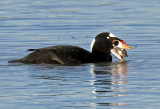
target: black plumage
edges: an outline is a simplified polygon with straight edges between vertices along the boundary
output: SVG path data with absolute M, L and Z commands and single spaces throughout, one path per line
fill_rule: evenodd
M 102 33 L 101 33 L 95 37 L 95 40 L 92 45 L 91 52 L 89 52 L 89 51 L 77 46 L 67 45 L 59 45 L 48 47 L 37 49 L 29 49 L 27 50 L 33 52 L 31 53 L 26 56 L 22 58 L 17 60 L 12 60 L 8 62 L 12 63 L 19 63 L 36 64 L 40 64 L 44 63 L 49 64 L 72 64 L 83 63 L 100 62 L 108 62 L 112 61 L 112 58 L 110 54 L 111 53 L 110 49 L 113 48 L 113 43 L 112 45 L 113 40 L 121 40 L 116 37 L 110 37 L 110 33 L 106 32 Z

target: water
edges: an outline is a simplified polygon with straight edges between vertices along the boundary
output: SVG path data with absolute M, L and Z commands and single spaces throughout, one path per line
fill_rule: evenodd
M 138 108 L 153 109 L 159 107 L 160 95 L 160 83 L 159 79 L 160 75 L 160 65 L 159 67 L 160 59 L 159 57 L 160 53 L 159 49 L 160 43 L 159 31 L 160 21 L 160 4 L 159 0 L 150 1 L 140 0 L 129 1 L 115 0 L 106 0 L 96 1 L 98 0 L 87 1 L 83 0 L 79 1 L 69 0 L 71 1 L 60 0 L 12 0 L 4 0 L 0 2 L 0 72 L 0 108 L 3 109 L 54 109 L 58 108 L 65 109 L 116 109 L 125 109 Z M 124 41 L 134 49 L 128 51 L 129 57 L 125 58 L 126 62 L 121 63 L 117 58 L 113 56 L 113 63 L 93 63 L 77 65 L 73 66 L 51 65 L 42 66 L 38 65 L 8 64 L 7 60 L 17 59 L 26 55 L 27 54 L 26 49 L 44 47 L 63 44 L 77 45 L 89 50 L 92 39 L 99 33 L 104 31 L 108 31 L 113 33 Z

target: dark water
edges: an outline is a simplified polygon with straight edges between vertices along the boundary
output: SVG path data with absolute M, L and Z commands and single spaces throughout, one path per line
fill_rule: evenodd
M 159 49 L 160 43 L 160 1 L 158 0 L 151 1 L 139 0 L 130 1 L 114 0 L 97 0 L 87 1 L 83 0 L 79 1 L 72 0 L 68 1 L 62 0 L 2 0 L 0 3 L 0 79 L 0 109 L 54 109 L 58 108 L 63 109 L 82 109 L 127 109 L 136 108 L 155 109 L 160 107 L 160 78 L 160 57 L 159 59 L 160 53 Z M 17 59 L 28 54 L 25 49 L 45 47 L 55 45 L 64 44 L 77 45 L 89 50 L 92 39 L 99 33 L 104 31 L 108 31 L 113 33 L 120 38 L 133 48 L 132 50 L 128 50 L 129 57 L 125 58 L 126 62 L 121 62 L 113 56 L 113 63 L 92 63 L 73 66 L 66 66 L 50 65 L 42 66 L 38 65 L 8 64 L 7 60 Z

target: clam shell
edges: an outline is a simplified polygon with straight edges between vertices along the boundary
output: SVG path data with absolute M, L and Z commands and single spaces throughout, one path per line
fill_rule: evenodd
M 127 54 L 127 51 L 124 49 L 118 48 L 116 46 L 115 50 L 122 56 L 125 57 L 129 56 Z

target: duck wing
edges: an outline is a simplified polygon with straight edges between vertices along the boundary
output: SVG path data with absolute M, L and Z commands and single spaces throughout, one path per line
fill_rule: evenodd
M 65 45 L 56 45 L 58 46 L 44 47 L 46 48 L 34 49 L 28 49 L 28 51 L 33 51 L 33 52 L 22 58 L 21 59 L 9 61 L 9 62 L 13 63 L 17 62 L 24 63 L 39 64 L 43 63 L 50 64 L 72 64 L 83 63 L 87 63 L 91 61 L 90 56 L 91 58 L 91 56 L 90 52 L 82 48 L 77 46 Z

